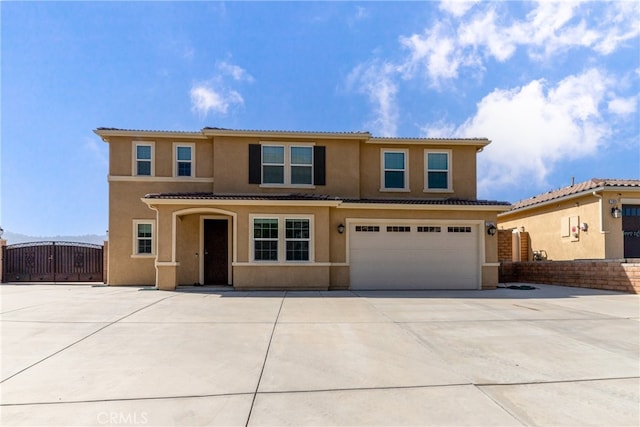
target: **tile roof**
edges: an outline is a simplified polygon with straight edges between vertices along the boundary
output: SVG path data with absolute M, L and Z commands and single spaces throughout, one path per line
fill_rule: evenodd
M 297 193 L 275 194 L 231 194 L 209 193 L 198 192 L 196 193 L 151 193 L 144 196 L 148 199 L 195 200 L 236 200 L 303 201 L 338 201 L 346 203 L 375 204 L 429 205 L 460 206 L 510 206 L 508 202 L 481 200 L 453 199 L 402 199 L 380 198 L 344 198 L 326 195 Z
M 608 188 L 631 188 L 640 189 L 640 180 L 620 179 L 609 179 L 591 178 L 593 179 L 537 195 L 530 198 L 519 201 L 513 204 L 511 211 L 517 210 L 544 203 L 549 201 L 561 199 L 582 193 L 595 191 Z
M 368 131 L 311 131 L 289 130 L 271 130 L 249 129 L 234 129 L 218 127 L 205 127 L 200 130 L 195 131 L 173 130 L 128 129 L 111 127 L 98 127 L 94 131 L 99 134 L 102 132 L 110 132 L 168 134 L 184 134 L 186 135 L 201 134 L 205 135 L 208 130 L 215 133 L 252 134 L 272 134 L 276 135 L 283 134 L 304 136 L 309 135 L 328 136 L 363 137 L 372 142 L 383 142 L 387 141 L 392 142 L 429 142 L 446 141 L 453 142 L 457 141 L 462 142 L 476 142 L 485 145 L 490 142 L 487 138 L 434 138 L 412 137 L 388 137 L 374 136 Z
M 332 200 L 342 200 L 339 198 L 325 195 L 307 194 L 226 194 L 202 192 L 198 192 L 192 193 L 186 192 L 184 193 L 151 193 L 144 196 L 148 199 L 162 199 L 185 200 L 281 200 L 286 201 L 290 200 L 299 201 L 309 200 L 313 201 Z
M 205 127 L 201 130 L 206 131 L 206 130 L 217 131 L 242 132 L 261 133 L 279 133 L 302 134 L 300 135 L 309 134 L 334 134 L 355 135 L 370 136 L 370 132 L 366 131 L 312 131 L 290 130 L 276 130 L 254 129 L 236 129 L 217 127 Z

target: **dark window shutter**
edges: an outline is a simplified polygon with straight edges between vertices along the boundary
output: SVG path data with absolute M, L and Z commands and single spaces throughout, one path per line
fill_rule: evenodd
M 326 166 L 325 168 L 326 153 L 325 146 L 314 146 L 314 185 L 326 185 Z
M 261 184 L 261 144 L 249 144 L 249 184 Z

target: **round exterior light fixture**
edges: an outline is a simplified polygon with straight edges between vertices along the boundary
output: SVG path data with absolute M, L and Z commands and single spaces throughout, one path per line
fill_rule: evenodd
M 337 228 L 339 234 L 343 234 L 345 230 L 345 226 L 341 223 L 340 223 Z

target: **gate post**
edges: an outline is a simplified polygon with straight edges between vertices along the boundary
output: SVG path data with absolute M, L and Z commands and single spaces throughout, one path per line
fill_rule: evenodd
M 7 240 L 3 239 L 0 238 L 0 283 L 4 283 L 4 259 L 5 249 L 7 242 Z

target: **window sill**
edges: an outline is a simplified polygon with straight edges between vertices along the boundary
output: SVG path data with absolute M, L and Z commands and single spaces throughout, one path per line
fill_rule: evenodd
M 411 191 L 411 190 L 407 188 L 403 189 L 389 188 L 391 189 L 384 188 L 380 188 L 379 191 L 382 192 L 398 192 L 407 193 Z
M 454 190 L 449 188 L 445 189 L 434 189 L 426 188 L 422 190 L 425 193 L 454 193 Z
M 213 182 L 213 178 L 208 178 L 200 177 L 196 178 L 184 177 L 175 177 L 153 176 L 145 175 L 123 176 L 112 175 L 108 177 L 108 182 L 145 182 L 149 181 L 158 182 L 204 182 L 209 183 Z
M 232 263 L 232 266 L 237 267 L 287 267 L 320 266 L 325 266 L 329 264 L 325 263 L 317 263 L 313 261 L 287 261 L 283 262 L 271 261 L 252 261 L 250 262 L 238 262 Z
M 130 257 L 134 259 L 155 259 L 156 255 L 154 254 L 132 254 Z
M 310 189 L 315 189 L 316 187 L 315 185 L 309 184 L 260 184 L 259 187 L 262 188 L 281 188 Z

